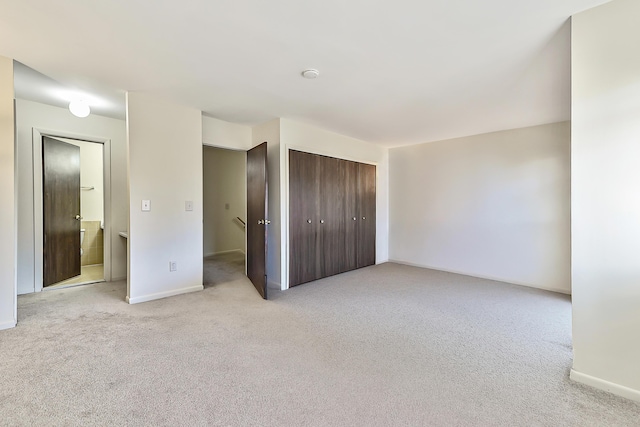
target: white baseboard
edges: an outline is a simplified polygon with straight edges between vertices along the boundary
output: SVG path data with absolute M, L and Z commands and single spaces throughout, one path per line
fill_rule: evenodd
M 194 286 L 168 291 L 152 294 L 131 298 L 127 295 L 126 300 L 129 304 L 134 304 L 141 303 L 164 298 L 192 292 L 200 291 L 204 289 L 203 285 Z
M 207 257 L 217 255 L 232 253 L 239 252 L 245 255 L 245 253 L 243 250 L 239 249 L 233 249 L 235 250 L 231 250 L 215 252 L 204 254 L 204 257 Z
M 468 272 L 452 270 L 428 265 L 413 263 L 400 260 L 390 259 L 388 262 L 428 269 L 463 275 L 484 279 L 502 282 L 516 285 L 544 290 L 568 295 L 572 292 L 561 289 L 550 287 L 540 286 L 528 283 L 513 281 L 508 279 L 482 275 L 472 274 Z
M 10 321 L 8 322 L 0 323 L 0 330 L 10 329 L 15 327 L 17 323 L 14 321 Z
M 276 282 L 268 281 L 267 284 L 267 288 L 275 290 L 282 290 L 281 285 L 281 284 Z
M 576 382 L 584 384 L 610 393 L 635 401 L 640 402 L 640 391 L 595 377 L 576 371 L 572 369 L 570 373 L 570 379 Z

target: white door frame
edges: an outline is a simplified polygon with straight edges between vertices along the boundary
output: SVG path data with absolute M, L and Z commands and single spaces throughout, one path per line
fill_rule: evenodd
M 34 292 L 40 292 L 43 288 L 43 247 L 44 243 L 43 232 L 43 225 L 42 154 L 42 137 L 44 136 L 74 139 L 88 142 L 103 144 L 103 181 L 104 191 L 103 195 L 104 235 L 104 281 L 111 281 L 111 205 L 111 142 L 109 138 L 90 136 L 63 131 L 38 128 L 32 128 L 34 192 Z

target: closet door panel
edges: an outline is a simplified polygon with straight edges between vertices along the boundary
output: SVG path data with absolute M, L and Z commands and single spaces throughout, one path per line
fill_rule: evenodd
M 319 199 L 317 156 L 311 154 L 290 150 L 289 159 L 290 226 L 289 230 L 290 240 L 290 252 L 289 285 L 294 286 L 320 278 L 319 261 L 318 219 Z
M 376 166 L 359 163 L 358 166 L 358 221 L 357 267 L 359 268 L 375 264 L 376 219 Z
M 345 173 L 345 180 L 344 184 L 345 192 L 345 215 L 346 219 L 345 236 L 345 271 L 353 270 L 357 268 L 357 249 L 358 241 L 357 236 L 359 223 L 358 216 L 358 175 L 359 171 L 358 167 L 358 163 L 350 161 L 344 161 Z
M 339 159 L 329 157 L 319 156 L 320 207 L 319 235 L 320 241 L 320 273 L 321 277 L 331 276 L 345 271 L 345 248 L 346 221 L 345 206 L 345 162 Z

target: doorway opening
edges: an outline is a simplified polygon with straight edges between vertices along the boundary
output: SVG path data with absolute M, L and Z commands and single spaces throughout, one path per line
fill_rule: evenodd
M 43 201 L 43 225 L 44 237 L 43 260 L 43 287 L 49 289 L 86 284 L 104 281 L 104 218 L 103 145 L 87 141 L 58 137 L 42 136 Z
M 59 132 L 54 132 L 33 128 L 34 182 L 35 291 L 57 289 L 106 281 L 110 280 L 110 240 L 104 236 L 109 236 L 110 224 L 108 212 L 110 205 L 110 164 L 109 159 L 110 141 Z
M 246 276 L 246 211 L 247 207 L 246 190 L 246 152 L 207 146 L 203 146 L 203 252 L 204 256 L 203 265 L 203 284 L 205 288 L 240 279 Z

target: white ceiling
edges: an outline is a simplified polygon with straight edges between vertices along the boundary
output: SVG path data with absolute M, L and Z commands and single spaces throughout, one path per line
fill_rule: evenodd
M 602 0 L 331 0 L 313 2 L 305 0 L 120 0 L 98 1 L 74 0 L 24 0 L 3 3 L 0 18 L 0 55 L 11 57 L 52 78 L 53 82 L 22 66 L 16 72 L 16 96 L 52 104 L 63 90 L 92 95 L 95 113 L 116 117 L 124 116 L 124 91 L 148 91 L 201 110 L 207 114 L 231 122 L 253 124 L 278 117 L 297 119 L 343 134 L 389 146 L 411 144 L 570 119 L 570 30 L 568 19 L 572 14 L 606 2 Z M 299 73 L 306 68 L 320 69 L 320 78 L 305 81 Z M 60 90 L 48 90 L 47 81 Z
M 83 83 L 75 84 L 71 82 L 63 84 L 15 60 L 14 65 L 14 78 L 15 96 L 18 98 L 66 108 L 72 100 L 82 99 L 88 102 L 92 108 L 90 113 L 120 119 L 125 119 L 125 91 L 111 88 L 95 83 L 91 84 Z

